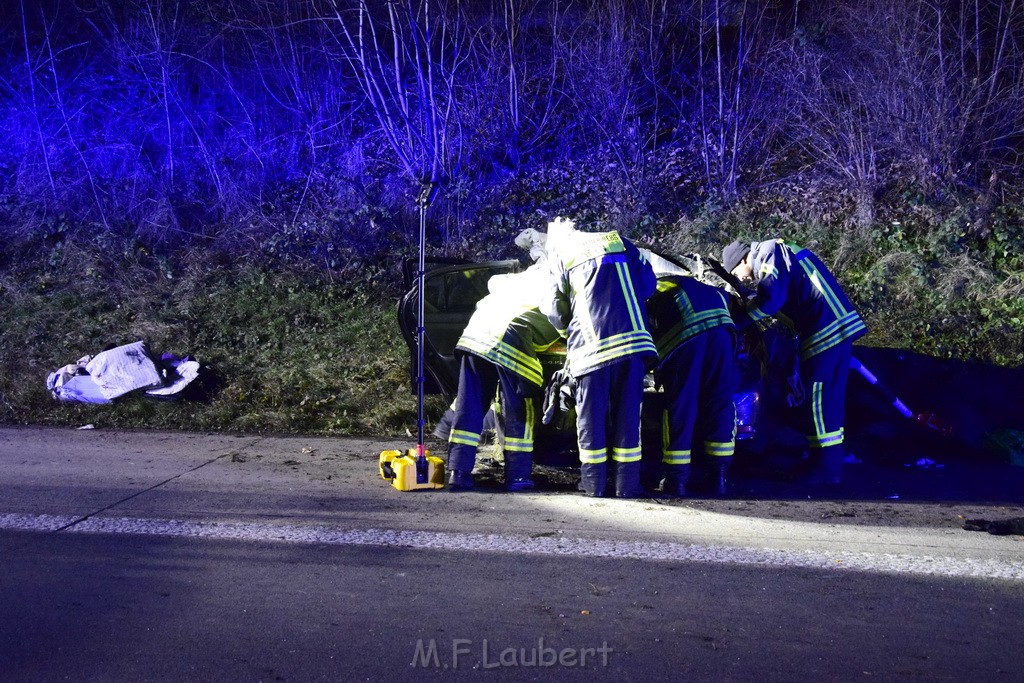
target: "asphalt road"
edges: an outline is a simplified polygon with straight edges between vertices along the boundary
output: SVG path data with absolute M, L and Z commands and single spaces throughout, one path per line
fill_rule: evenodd
M 558 487 L 513 496 L 492 488 L 464 494 L 395 491 L 377 476 L 378 452 L 410 443 L 365 440 L 0 428 L 0 679 L 14 681 L 268 680 L 398 680 L 459 676 L 503 679 L 714 680 L 866 679 L 1022 680 L 1023 537 L 963 531 L 963 519 L 1024 517 L 1021 507 L 988 501 L 808 500 L 800 495 L 762 500 L 590 500 Z

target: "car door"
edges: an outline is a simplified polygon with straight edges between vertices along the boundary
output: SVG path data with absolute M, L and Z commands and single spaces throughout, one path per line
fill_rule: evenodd
M 439 261 L 430 262 L 425 265 L 424 286 L 424 393 L 441 395 L 453 399 L 457 391 L 459 367 L 454 355 L 455 347 L 478 303 L 488 292 L 487 283 L 492 275 L 516 272 L 523 268 L 518 260 L 505 260 L 478 263 Z M 413 281 L 399 304 L 398 317 L 401 331 L 410 353 L 410 386 L 414 392 L 416 387 L 418 294 L 418 283 Z

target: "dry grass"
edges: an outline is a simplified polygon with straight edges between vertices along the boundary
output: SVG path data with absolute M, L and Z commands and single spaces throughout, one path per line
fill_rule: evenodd
M 0 423 L 79 424 L 84 421 L 126 427 L 211 429 L 338 434 L 402 434 L 415 423 L 415 400 L 408 390 L 407 353 L 396 326 L 394 302 L 385 295 L 348 296 L 320 280 L 252 271 L 230 272 L 195 270 L 173 279 L 162 278 L 149 268 L 108 280 L 106 288 L 88 278 L 59 283 L 52 273 L 17 284 L 0 279 L 0 305 L 9 317 L 0 334 Z M 57 404 L 44 388 L 47 374 L 82 356 L 137 339 L 145 339 L 153 353 L 188 354 L 211 366 L 208 376 L 219 380 L 217 390 L 203 400 L 160 403 L 130 396 L 108 407 Z M 59 275 L 68 275 L 63 263 Z
M 981 263 L 973 258 L 968 254 L 960 254 L 943 260 L 938 270 L 938 274 L 936 278 L 935 289 L 938 295 L 946 299 L 964 298 L 977 301 L 989 296 L 996 282 L 996 278 L 992 272 Z

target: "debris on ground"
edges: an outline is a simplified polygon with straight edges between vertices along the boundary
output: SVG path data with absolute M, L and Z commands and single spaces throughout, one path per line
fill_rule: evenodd
M 963 525 L 963 529 L 971 531 L 986 531 L 991 534 L 996 535 L 1024 535 L 1024 517 L 1018 517 L 1002 520 L 966 519 Z
M 924 469 L 940 469 L 944 467 L 944 465 L 929 458 L 921 458 L 913 463 L 908 463 L 904 464 L 904 467 L 916 467 Z
M 823 519 L 827 519 L 843 517 L 856 517 L 857 515 L 855 511 L 851 510 L 832 510 L 821 513 L 820 518 Z
M 133 343 L 115 347 L 93 355 L 88 355 L 51 373 L 46 379 L 47 388 L 55 399 L 65 402 L 79 402 L 97 404 L 107 404 L 124 395 L 139 391 L 152 398 L 174 399 L 199 376 L 201 366 L 199 362 L 187 356 L 183 358 L 167 353 L 155 358 L 150 352 L 145 342 L 140 340 Z

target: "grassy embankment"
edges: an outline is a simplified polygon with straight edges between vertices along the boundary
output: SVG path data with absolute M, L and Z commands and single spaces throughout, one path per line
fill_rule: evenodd
M 349 275 L 344 283 L 332 282 L 327 273 L 198 261 L 172 272 L 166 262 L 141 253 L 124 253 L 113 259 L 98 247 L 65 245 L 33 259 L 8 259 L 0 272 L 0 423 L 203 430 L 276 433 L 402 435 L 415 431 L 416 402 L 408 387 L 408 354 L 395 322 L 399 291 L 397 267 L 391 277 Z M 986 240 L 971 240 L 958 225 L 969 225 L 965 215 L 942 214 L 917 207 L 880 217 L 872 231 L 851 239 L 849 231 L 819 223 L 800 224 L 776 210 L 768 216 L 737 212 L 706 223 L 686 221 L 657 232 L 660 246 L 715 254 L 729 236 L 762 238 L 779 233 L 815 249 L 833 267 L 872 329 L 864 344 L 905 348 L 934 355 L 1016 366 L 1024 365 L 1024 266 L 1021 254 L 1020 203 L 1003 206 Z M 56 403 L 45 390 L 47 374 L 85 355 L 140 339 L 145 339 L 152 351 L 191 355 L 212 367 L 219 384 L 209 397 L 200 401 L 163 402 L 132 395 L 105 406 Z M 444 407 L 439 398 L 428 399 L 428 420 L 437 419 Z M 488 254 L 487 244 L 475 244 L 476 253 Z
M 397 330 L 394 292 L 348 291 L 322 278 L 237 268 L 230 272 L 202 266 L 168 278 L 166 272 L 141 266 L 130 272 L 102 274 L 88 265 L 88 256 L 80 253 L 79 268 L 62 268 L 56 273 L 30 270 L 0 275 L 0 307 L 5 318 L 0 340 L 0 424 L 95 425 L 99 427 L 146 428 L 281 433 L 358 434 L 404 434 L 406 429 L 415 430 L 416 402 L 407 385 L 407 350 Z M 188 354 L 211 367 L 216 389 L 204 400 L 159 401 L 134 394 L 102 406 L 56 402 L 47 392 L 44 381 L 50 372 L 85 355 L 143 338 L 154 353 Z

